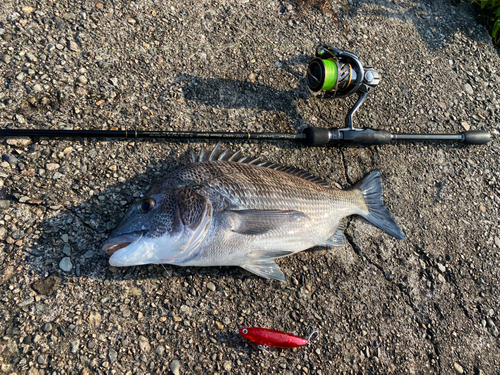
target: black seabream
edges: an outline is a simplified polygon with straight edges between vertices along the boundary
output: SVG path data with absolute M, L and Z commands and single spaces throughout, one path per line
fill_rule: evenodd
M 111 255 L 109 265 L 120 267 L 162 263 L 183 266 L 238 266 L 262 277 L 284 281 L 284 276 L 274 259 L 288 256 L 315 246 L 344 246 L 341 219 L 351 215 L 360 215 L 377 227 L 398 239 L 405 239 L 403 234 L 382 201 L 382 188 L 379 170 L 373 171 L 352 187 L 344 190 L 333 189 L 324 181 L 304 171 L 259 160 L 221 149 L 217 146 L 211 151 L 203 151 L 193 159 L 193 163 L 171 173 L 153 187 L 145 197 L 130 208 L 121 222 L 112 232 L 109 238 L 103 245 L 104 251 Z

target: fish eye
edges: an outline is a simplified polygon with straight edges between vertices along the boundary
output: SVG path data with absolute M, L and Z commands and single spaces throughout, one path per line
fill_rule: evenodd
M 149 198 L 139 202 L 138 207 L 139 212 L 143 213 L 147 213 L 148 212 L 152 209 L 154 208 L 155 204 L 156 203 L 154 199 L 150 198 Z
M 246 329 L 244 329 L 242 330 L 243 334 L 247 334 L 248 332 L 248 330 Z

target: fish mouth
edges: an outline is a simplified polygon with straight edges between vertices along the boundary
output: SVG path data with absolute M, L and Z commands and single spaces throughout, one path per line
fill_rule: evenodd
M 142 237 L 145 231 L 136 231 L 122 234 L 119 236 L 110 238 L 105 241 L 102 247 L 103 251 L 109 256 L 113 255 L 117 251 L 126 247 L 133 243 L 139 241 Z

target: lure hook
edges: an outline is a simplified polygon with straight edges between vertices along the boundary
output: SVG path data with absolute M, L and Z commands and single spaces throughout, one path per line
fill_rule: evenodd
M 319 335 L 319 334 L 318 330 L 314 329 L 312 326 L 308 326 L 309 329 L 309 327 L 313 329 L 313 330 L 309 336 L 308 335 L 307 341 L 308 345 L 310 343 L 311 339 L 314 335 L 316 335 L 315 337 L 316 339 Z
M 262 360 L 266 360 L 272 353 L 269 349 L 269 346 L 267 345 L 258 345 L 258 349 L 259 349 L 265 352 L 266 354 L 267 355 L 263 358 L 261 357 Z

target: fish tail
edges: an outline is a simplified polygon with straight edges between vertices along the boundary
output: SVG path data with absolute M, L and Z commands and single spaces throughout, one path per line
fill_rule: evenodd
M 367 175 L 355 185 L 351 189 L 360 191 L 364 199 L 368 213 L 364 210 L 361 214 L 364 218 L 377 227 L 398 239 L 405 239 L 405 236 L 382 201 L 382 186 L 380 174 L 380 170 L 374 170 Z

